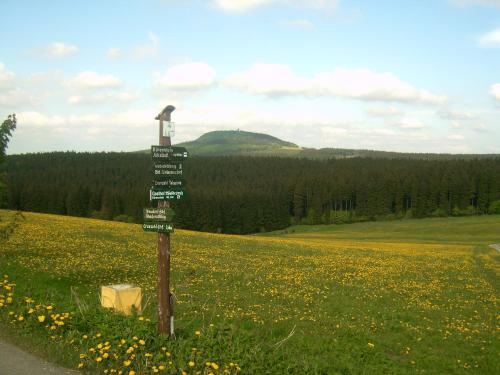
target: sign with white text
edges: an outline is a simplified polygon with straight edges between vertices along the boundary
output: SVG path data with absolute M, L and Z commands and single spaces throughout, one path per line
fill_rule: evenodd
M 144 208 L 143 211 L 143 218 L 144 222 L 148 222 L 152 221 L 159 222 L 171 222 L 173 218 L 175 215 L 174 210 L 170 208 L 162 207 L 164 208 Z
M 153 174 L 155 179 L 165 177 L 182 176 L 183 172 L 183 166 L 182 162 L 166 162 L 162 163 L 155 163 L 153 169 Z
M 164 189 L 152 188 L 150 191 L 150 201 L 163 201 L 161 200 L 169 201 L 177 201 L 185 199 L 187 197 L 187 193 L 183 188 L 177 189 Z
M 147 222 L 143 224 L 143 230 L 152 232 L 165 233 L 170 233 L 174 231 L 173 225 L 171 224 L 165 223 L 161 223 Z
M 188 155 L 187 149 L 183 147 L 171 146 L 156 146 L 152 145 L 151 148 L 151 154 L 153 161 L 160 161 L 167 160 L 165 161 L 182 160 L 187 159 Z
M 179 177 L 168 178 L 170 177 L 165 177 L 158 180 L 154 180 L 153 183 L 153 187 L 158 188 L 178 188 L 185 187 L 186 182 L 182 179 L 177 178 Z

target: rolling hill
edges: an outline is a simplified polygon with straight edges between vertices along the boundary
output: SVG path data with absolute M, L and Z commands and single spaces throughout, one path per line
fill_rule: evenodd
M 220 156 L 229 155 L 294 157 L 314 159 L 340 159 L 360 157 L 394 159 L 398 158 L 435 160 L 489 158 L 498 156 L 498 154 L 462 154 L 430 153 L 406 153 L 386 151 L 336 148 L 306 148 L 270 135 L 239 130 L 209 131 L 193 141 L 176 144 L 187 148 L 191 155 L 204 156 Z M 149 150 L 143 151 L 149 153 Z
M 237 130 L 235 131 L 214 131 L 206 133 L 194 141 L 181 143 L 177 145 L 185 147 L 194 155 L 206 156 L 225 155 L 265 155 L 283 152 L 292 154 L 300 153 L 301 149 L 299 146 L 293 143 L 284 141 L 270 135 Z

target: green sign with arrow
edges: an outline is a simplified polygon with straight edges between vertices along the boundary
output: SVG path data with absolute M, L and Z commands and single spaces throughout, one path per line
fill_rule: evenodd
M 183 160 L 188 158 L 188 153 L 185 147 L 167 146 L 151 146 L 151 154 L 153 161 L 174 160 Z

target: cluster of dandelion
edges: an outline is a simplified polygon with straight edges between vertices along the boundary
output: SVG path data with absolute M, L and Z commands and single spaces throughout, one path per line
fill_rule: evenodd
M 37 303 L 32 297 L 25 297 L 17 302 L 14 298 L 14 289 L 16 284 L 10 280 L 8 275 L 4 275 L 1 283 L 2 289 L 2 294 L 0 294 L 0 308 L 9 308 L 7 313 L 10 324 L 21 323 L 27 324 L 32 323 L 42 326 L 49 331 L 61 330 L 67 320 L 70 319 L 72 314 L 69 312 L 55 312 L 52 304 L 47 304 Z M 50 338 L 55 338 L 55 335 Z
M 104 374 L 131 375 L 147 373 L 218 375 L 217 374 L 235 375 L 241 371 L 240 366 L 236 363 L 231 362 L 226 365 L 222 365 L 213 360 L 203 359 L 203 350 L 193 347 L 188 356 L 189 360 L 185 361 L 186 353 L 180 353 L 176 356 L 174 352 L 165 346 L 158 350 L 153 342 L 155 338 L 151 337 L 145 338 L 138 337 L 105 339 L 100 332 L 93 334 L 88 333 L 80 334 L 80 338 L 75 338 L 76 329 L 63 330 L 68 327 L 65 323 L 74 319 L 75 314 L 71 312 L 57 312 L 53 304 L 36 303 L 34 299 L 29 297 L 15 298 L 14 288 L 16 284 L 10 280 L 9 275 L 4 275 L 1 285 L 0 302 L 0 308 L 6 311 L 7 321 L 12 324 L 22 324 L 27 328 L 31 325 L 44 328 L 50 335 L 51 339 L 67 343 L 80 350 L 76 369 L 93 368 Z M 197 329 L 194 333 L 193 341 L 200 340 L 203 335 L 201 331 Z M 140 316 L 136 319 L 145 324 L 151 320 Z M 215 327 L 211 324 L 209 330 Z M 199 342 L 202 346 L 207 343 Z M 60 334 L 57 337 L 54 331 Z
M 154 344 L 148 345 L 150 340 L 137 337 L 116 339 L 105 341 L 101 333 L 97 333 L 91 336 L 83 335 L 81 340 L 87 342 L 87 350 L 79 354 L 80 361 L 76 368 L 92 367 L 99 367 L 104 374 L 132 375 L 138 373 L 154 373 L 179 374 L 183 375 L 194 374 L 212 375 L 221 374 L 233 375 L 238 373 L 242 370 L 238 364 L 232 362 L 226 365 L 220 365 L 216 362 L 203 359 L 203 350 L 192 347 L 188 362 L 183 363 L 184 352 L 177 359 L 175 354 L 165 346 L 161 346 L 161 350 L 153 350 Z M 201 336 L 201 332 L 196 330 L 195 337 Z
M 13 288 L 15 287 L 15 283 L 10 282 L 9 277 L 8 275 L 4 275 L 1 283 L 0 298 L 0 308 L 2 308 L 6 307 L 13 302 Z

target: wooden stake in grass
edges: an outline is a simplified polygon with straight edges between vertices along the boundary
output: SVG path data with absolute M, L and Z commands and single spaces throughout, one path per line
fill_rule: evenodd
M 157 268 L 157 293 L 158 303 L 157 308 L 158 318 L 157 329 L 160 334 L 173 335 L 173 311 L 172 300 L 170 290 L 170 233 L 158 233 L 157 244 L 158 265 Z M 174 106 L 169 105 L 154 119 L 159 120 L 159 146 L 171 146 L 170 133 L 164 133 L 164 121 L 171 122 L 171 113 L 175 110 Z M 168 201 L 160 201 L 158 207 L 164 207 L 168 208 L 170 205 Z

